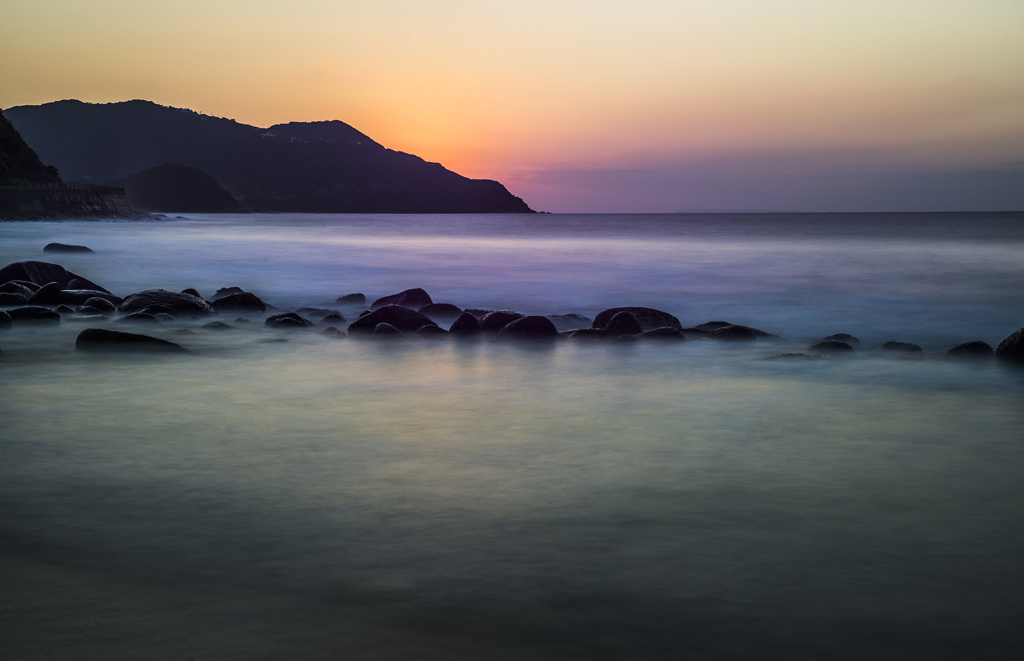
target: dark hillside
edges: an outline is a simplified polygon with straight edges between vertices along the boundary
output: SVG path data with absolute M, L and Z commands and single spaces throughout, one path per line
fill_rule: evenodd
M 109 186 L 123 188 L 135 209 L 151 212 L 180 213 L 218 213 L 243 211 L 237 201 L 208 174 L 196 168 L 174 164 L 164 164 L 110 183 Z
M 26 143 L 12 124 L 4 115 L 0 112 L 0 185 L 13 185 L 35 183 L 50 183 L 57 184 L 61 182 L 56 168 L 44 166 L 36 153 Z

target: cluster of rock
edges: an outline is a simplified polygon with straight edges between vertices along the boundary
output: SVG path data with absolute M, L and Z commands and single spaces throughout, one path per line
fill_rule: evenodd
M 650 340 L 683 342 L 689 340 L 740 342 L 779 339 L 776 335 L 751 327 L 717 320 L 686 328 L 676 317 L 664 311 L 643 307 L 615 307 L 599 313 L 593 320 L 578 314 L 539 316 L 508 310 L 462 309 L 450 303 L 435 303 L 426 291 L 416 288 L 376 299 L 350 323 L 340 311 L 332 308 L 300 308 L 295 311 L 279 311 L 254 294 L 237 287 L 222 288 L 208 299 L 195 289 L 174 292 L 158 289 L 137 292 L 122 299 L 102 287 L 55 264 L 33 261 L 12 263 L 0 270 L 0 327 L 23 323 L 42 324 L 79 323 L 89 325 L 77 338 L 76 348 L 84 351 L 113 349 L 181 352 L 186 349 L 173 342 L 141 334 L 91 326 L 108 323 L 158 326 L 185 317 L 193 321 L 220 314 L 267 315 L 263 323 L 269 328 L 297 330 L 319 328 L 322 335 L 333 338 L 353 336 L 398 337 L 467 337 L 491 335 L 502 338 L 549 340 L 568 338 L 577 340 L 627 342 Z M 981 340 L 952 347 L 946 355 L 951 358 L 985 358 L 995 356 L 1024 364 L 1024 328 L 1007 337 L 996 350 Z M 852 355 L 861 341 L 843 332 L 809 344 L 810 353 L 782 353 L 772 358 L 819 358 L 825 355 Z M 919 345 L 891 340 L 880 347 L 883 352 L 907 356 L 923 353 Z M 336 305 L 357 309 L 365 307 L 366 295 L 358 293 L 337 298 Z M 209 331 L 235 331 L 238 327 L 215 319 L 202 326 Z M 84 246 L 61 246 L 54 251 L 88 252 Z M 236 317 L 235 324 L 251 324 L 249 317 Z

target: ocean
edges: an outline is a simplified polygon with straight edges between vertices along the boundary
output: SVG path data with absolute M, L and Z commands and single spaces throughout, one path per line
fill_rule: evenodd
M 669 311 L 687 327 L 722 319 L 779 335 L 754 342 L 547 342 L 333 339 L 312 331 L 271 330 L 258 317 L 218 334 L 185 317 L 144 332 L 185 345 L 187 355 L 98 355 L 75 352 L 76 323 L 0 330 L 0 656 L 13 658 L 718 659 L 1017 659 L 1024 653 L 1024 371 L 991 361 L 947 361 L 945 350 L 969 340 L 996 344 L 1024 324 L 1024 214 L 919 214 L 500 215 L 215 215 L 151 222 L 0 223 L 0 266 L 19 260 L 54 261 L 122 296 L 149 288 L 197 289 L 209 298 L 220 287 L 239 286 L 283 310 L 335 308 L 352 321 L 362 308 L 335 304 L 341 295 L 362 291 L 371 300 L 415 286 L 461 307 L 593 317 L 606 307 L 643 306 Z M 853 356 L 771 361 L 836 332 L 860 338 Z M 87 245 L 95 254 L 44 255 L 49 242 Z M 879 349 L 888 340 L 917 343 L 923 353 L 904 356 Z

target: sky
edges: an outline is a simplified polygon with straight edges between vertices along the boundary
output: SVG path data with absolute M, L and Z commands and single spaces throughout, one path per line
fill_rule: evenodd
M 467 176 L 499 180 L 536 209 L 558 212 L 660 212 L 714 210 L 834 211 L 1024 210 L 1024 3 L 1020 0 L 856 0 L 629 0 L 519 0 L 512 2 L 453 0 L 293 0 L 287 3 L 265 0 L 0 0 L 0 108 L 73 98 L 96 103 L 141 99 L 261 126 L 292 121 L 342 120 L 389 148 L 410 152 Z

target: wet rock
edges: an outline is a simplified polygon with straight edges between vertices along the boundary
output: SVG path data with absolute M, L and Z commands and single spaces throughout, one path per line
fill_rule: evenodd
M 526 316 L 517 312 L 506 310 L 497 310 L 485 314 L 480 320 L 481 328 L 483 332 L 498 332 L 511 322 Z
M 91 249 L 85 246 L 57 243 L 50 243 L 43 248 L 43 252 L 56 253 L 94 253 Z
M 193 288 L 189 288 L 182 291 L 181 293 L 193 296 L 199 299 L 204 301 L 206 300 L 199 291 Z
M 994 350 L 988 343 L 981 341 L 974 341 L 957 345 L 946 352 L 946 358 L 981 359 L 992 358 L 995 354 Z
M 203 325 L 203 329 L 204 328 L 211 330 L 219 331 L 236 330 L 235 327 L 223 322 L 218 321 L 214 321 Z
M 587 328 L 591 327 L 592 323 L 591 319 L 582 315 L 574 313 L 564 314 L 548 315 L 548 317 L 559 331 L 573 330 Z
M 453 323 L 448 331 L 454 335 L 466 336 L 479 335 L 482 331 L 479 320 L 474 315 L 469 312 L 463 312 Z
M 105 313 L 112 313 L 116 311 L 116 305 L 108 299 L 100 297 L 92 297 L 84 301 L 82 305 L 90 307 L 101 311 Z
M 336 327 L 327 327 L 320 333 L 326 337 L 339 339 L 347 337 L 347 333 Z
M 116 320 L 115 323 L 128 324 L 155 324 L 161 322 L 155 315 L 144 312 L 136 312 L 127 315 Z
M 11 281 L 12 282 L 7 282 L 0 286 L 0 293 L 8 293 L 22 295 L 26 300 L 33 294 L 35 290 L 19 283 Z
M 315 324 L 311 321 L 303 318 L 296 313 L 288 312 L 271 316 L 266 319 L 265 325 L 274 328 L 282 328 L 284 329 L 293 328 L 297 329 L 302 328 L 309 328 Z
M 77 305 L 82 304 L 92 298 L 102 298 L 109 301 L 115 305 L 121 302 L 120 298 L 108 293 L 95 290 L 83 289 L 66 289 L 59 292 L 59 302 L 70 305 Z
M 87 328 L 78 335 L 75 346 L 76 350 L 97 352 L 106 351 L 139 351 L 154 352 L 183 353 L 188 351 L 179 345 L 165 340 L 145 335 L 98 328 Z
M 435 325 L 424 325 L 417 329 L 413 334 L 417 336 L 432 336 L 436 337 L 449 335 L 449 331 L 446 330 Z
M 720 321 L 711 321 L 694 327 L 694 329 L 709 333 L 715 330 L 729 326 L 733 326 L 732 322 Z
M 808 350 L 835 353 L 850 352 L 854 352 L 853 347 L 849 344 L 844 342 L 832 340 L 821 341 L 808 347 Z
M 352 293 L 337 298 L 336 303 L 351 305 L 364 305 L 366 301 L 366 296 L 362 293 Z
M 463 310 L 455 305 L 446 303 L 432 303 L 419 308 L 418 312 L 434 319 L 454 319 L 461 315 Z
M 69 281 L 64 289 L 67 290 L 75 290 L 83 288 L 83 283 L 78 279 L 76 278 Z
M 499 335 L 505 337 L 558 338 L 558 331 L 551 320 L 546 317 L 540 316 L 523 316 L 512 321 L 500 329 Z
M 645 332 L 640 323 L 634 315 L 627 311 L 622 311 L 617 313 L 610 319 L 605 328 L 606 332 L 611 336 L 628 335 L 635 335 Z
M 1003 360 L 1019 363 L 1024 363 L 1024 327 L 1013 333 L 1002 341 L 998 346 L 996 350 L 996 356 Z
M 574 339 L 583 340 L 604 340 L 608 338 L 608 334 L 605 329 L 593 328 L 583 328 L 569 331 L 567 336 Z
M 213 300 L 237 294 L 245 293 L 244 290 L 238 287 L 226 287 L 218 289 L 213 296 Z
M 53 323 L 59 324 L 61 320 L 60 314 L 48 308 L 40 306 L 24 306 L 24 307 L 8 309 L 7 312 L 13 322 L 20 323 L 40 323 L 44 324 Z
M 51 282 L 44 285 L 34 292 L 27 302 L 31 305 L 56 305 L 63 302 L 61 294 L 62 290 L 61 285 L 56 282 Z
M 9 328 L 12 324 L 12 319 L 9 313 L 4 310 L 0 310 L 0 328 Z
M 86 305 L 82 305 L 75 309 L 74 312 L 79 315 L 86 315 L 86 316 L 103 314 L 104 311 L 94 307 Z
M 425 325 L 437 325 L 431 319 L 415 310 L 400 305 L 388 305 L 372 311 L 353 322 L 348 328 L 349 334 L 362 333 L 371 333 L 379 324 L 384 323 L 391 325 L 403 332 L 412 332 Z
M 176 316 L 174 309 L 161 305 L 150 305 L 138 311 L 139 312 L 152 315 L 163 314 L 167 314 L 173 317 Z
M 778 338 L 779 336 L 759 329 L 732 323 L 721 321 L 711 321 L 697 326 L 692 330 L 701 331 L 705 331 L 710 336 L 717 331 L 720 331 L 727 328 L 737 328 L 749 330 L 756 338 Z M 722 335 L 734 334 L 738 331 L 728 331 L 715 337 L 721 338 Z
M 81 276 L 68 271 L 59 265 L 40 261 L 23 261 L 10 264 L 0 269 L 0 282 L 14 281 L 31 283 L 40 286 L 56 281 L 61 289 L 65 289 L 71 280 L 76 279 L 80 281 L 80 287 L 99 291 L 109 294 L 109 291 Z
M 643 330 L 651 330 L 661 327 L 670 327 L 682 329 L 682 325 L 677 318 L 670 314 L 656 309 L 641 307 L 622 307 L 605 310 L 596 316 L 592 324 L 594 328 L 606 328 L 614 316 L 621 312 L 630 312 L 640 324 Z
M 921 353 L 922 349 L 920 346 L 912 343 L 893 341 L 889 341 L 882 345 L 882 350 L 891 352 L 902 353 Z
M 167 323 L 176 321 L 176 317 L 170 314 L 157 312 L 152 315 L 160 321 Z
M 757 340 L 757 336 L 752 328 L 739 325 L 726 325 L 711 330 L 706 336 L 707 339 L 723 341 L 753 341 Z
M 235 319 L 235 323 L 252 324 L 251 320 L 248 319 L 244 317 L 239 317 Z
M 479 320 L 483 318 L 487 314 L 494 310 L 469 309 L 465 309 L 464 312 L 469 313 Z
M 337 310 L 321 308 L 305 307 L 297 309 L 297 313 L 310 318 L 322 318 L 331 315 L 341 315 Z
M 381 336 L 391 336 L 398 337 L 405 336 L 403 332 L 392 324 L 384 322 L 380 322 L 372 329 L 372 335 Z
M 368 310 L 364 310 L 357 316 L 360 318 L 364 317 L 372 312 L 372 310 L 366 309 Z
M 25 295 L 29 296 L 36 291 L 42 286 L 29 281 L 21 280 L 13 280 L 4 284 L 14 284 L 28 289 L 28 293 Z
M 684 332 L 672 327 L 662 327 L 647 331 L 642 334 L 642 339 L 672 340 L 679 341 L 685 341 L 686 339 Z
M 264 312 L 268 309 L 266 305 L 257 295 L 247 292 L 240 292 L 216 298 L 209 304 L 217 311 L 236 311 L 240 310 L 245 311 Z
M 321 320 L 321 323 L 328 324 L 342 324 L 347 321 L 345 317 L 339 313 L 335 313 L 324 316 Z
M 25 305 L 28 301 L 28 297 L 20 293 L 0 292 L 0 306 L 16 306 Z
M 176 314 L 203 315 L 216 314 L 215 309 L 202 299 L 188 294 L 170 292 L 163 289 L 155 289 L 136 293 L 125 298 L 120 307 L 121 312 L 136 312 L 153 305 L 160 305 L 170 309 Z
M 434 303 L 427 292 L 419 288 L 410 289 L 391 295 L 379 298 L 371 304 L 371 309 L 375 310 L 381 307 L 389 305 L 397 305 L 418 311 L 421 307 Z
M 76 313 L 74 309 L 66 305 L 60 305 L 55 308 L 55 310 L 58 314 L 65 315 L 69 315 Z
M 860 345 L 859 339 L 847 333 L 839 333 L 823 338 L 823 341 L 833 341 L 842 342 L 851 345 Z

